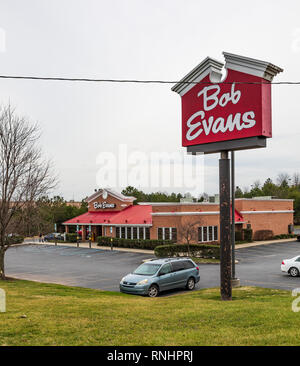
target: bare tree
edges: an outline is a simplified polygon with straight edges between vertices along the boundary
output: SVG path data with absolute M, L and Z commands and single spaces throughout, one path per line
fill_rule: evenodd
M 297 172 L 296 171 L 293 175 L 293 183 L 292 183 L 295 188 L 296 186 L 296 188 L 300 186 L 300 174 Z
M 51 173 L 51 166 L 50 162 L 43 159 L 41 151 L 37 144 L 40 135 L 38 125 L 30 125 L 26 119 L 18 117 L 9 104 L 8 106 L 0 108 L 0 279 L 5 279 L 5 272 L 4 261 L 5 253 L 10 245 L 7 237 L 9 226 L 17 213 L 25 207 L 33 204 L 40 196 L 44 195 L 56 186 L 56 178 Z
M 290 174 L 284 173 L 279 173 L 277 177 L 277 182 L 279 186 L 286 185 L 284 186 L 288 186 L 291 179 L 289 175 Z
M 198 241 L 198 227 L 201 226 L 201 221 L 192 221 L 184 220 L 179 224 L 178 229 L 178 235 L 181 241 L 182 240 L 186 245 L 187 243 L 188 252 L 189 257 L 190 255 L 190 245 L 191 241 Z

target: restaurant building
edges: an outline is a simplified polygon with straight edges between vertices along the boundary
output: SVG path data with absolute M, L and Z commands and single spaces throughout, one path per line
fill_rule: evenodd
M 104 236 L 131 239 L 155 239 L 172 240 L 179 243 L 183 241 L 182 233 L 189 224 L 194 224 L 198 233 L 197 239 L 192 242 L 204 243 L 219 242 L 219 202 L 184 202 L 140 203 L 134 205 L 135 197 L 125 196 L 110 189 L 98 189 L 86 200 L 88 204 L 88 212 L 64 222 L 66 232 L 80 232 L 83 240 L 87 240 L 90 232 L 93 242 L 99 236 Z M 293 222 L 293 199 L 272 199 L 272 197 L 259 197 L 250 199 L 241 198 L 235 200 L 235 219 L 236 231 L 240 231 L 244 228 L 251 228 L 255 239 L 255 232 L 262 230 L 271 230 L 273 235 L 288 234 L 291 230 Z

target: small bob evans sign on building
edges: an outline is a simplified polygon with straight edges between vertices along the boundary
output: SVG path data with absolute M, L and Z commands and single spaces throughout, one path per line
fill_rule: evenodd
M 182 145 L 186 147 L 191 146 L 254 137 L 272 137 L 271 100 L 271 82 L 274 76 L 284 70 L 270 63 L 228 53 L 223 52 L 226 61 L 224 71 L 226 75 L 222 74 L 223 63 L 208 57 L 171 89 L 181 95 L 182 104 Z

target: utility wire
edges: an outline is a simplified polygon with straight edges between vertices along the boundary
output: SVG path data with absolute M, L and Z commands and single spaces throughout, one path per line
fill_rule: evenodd
M 210 82 L 185 81 L 179 81 L 157 80 L 146 80 L 124 79 L 104 79 L 82 78 L 77 78 L 55 77 L 50 77 L 28 76 L 4 75 L 0 75 L 0 79 L 12 79 L 31 80 L 54 81 L 82 82 L 87 82 L 120 83 L 128 83 L 151 84 L 204 84 L 208 85 L 212 83 Z M 213 83 L 216 84 L 260 84 L 287 85 L 300 85 L 300 81 L 293 81 L 271 82 L 245 82 L 241 81 L 225 82 L 220 82 Z

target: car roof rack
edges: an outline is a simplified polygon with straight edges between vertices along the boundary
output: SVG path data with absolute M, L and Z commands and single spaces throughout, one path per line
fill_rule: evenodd
M 155 261 L 159 260 L 166 261 L 166 262 L 179 260 L 186 259 L 191 259 L 190 257 L 186 256 L 183 256 L 179 257 L 173 257 L 157 258 L 153 258 L 148 261 Z

